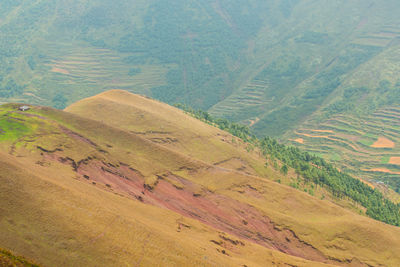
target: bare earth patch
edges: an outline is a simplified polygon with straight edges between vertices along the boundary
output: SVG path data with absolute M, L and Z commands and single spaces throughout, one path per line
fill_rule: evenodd
M 389 161 L 389 165 L 390 164 L 400 165 L 400 157 L 391 157 Z
M 250 120 L 250 123 L 249 127 L 251 127 L 255 125 L 260 119 L 258 117 L 253 120 Z
M 371 147 L 376 148 L 393 148 L 395 147 L 395 143 L 392 141 L 384 137 L 379 137 L 377 141 L 373 144 L 372 143 Z
M 298 139 L 294 139 L 293 141 L 301 144 L 304 144 L 304 139 L 302 138 L 296 138 Z

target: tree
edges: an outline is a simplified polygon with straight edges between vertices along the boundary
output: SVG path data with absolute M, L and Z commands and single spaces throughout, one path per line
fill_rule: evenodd
M 288 168 L 286 164 L 284 164 L 281 168 L 281 172 L 285 175 L 287 175 L 288 171 Z
M 58 92 L 54 97 L 52 101 L 53 102 L 53 106 L 58 109 L 63 109 L 67 106 L 66 105 L 67 100 L 62 92 Z

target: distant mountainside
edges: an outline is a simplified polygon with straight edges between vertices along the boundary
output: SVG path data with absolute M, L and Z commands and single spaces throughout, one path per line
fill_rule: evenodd
M 259 136 L 269 135 L 322 156 L 358 177 L 380 183 L 385 182 L 400 193 L 400 180 L 398 111 L 400 103 L 400 7 L 397 0 L 314 1 L 310 0 L 253 0 L 239 1 L 217 0 L 178 0 L 171 2 L 157 0 L 119 1 L 56 0 L 14 1 L 7 0 L 0 2 L 0 102 L 24 102 L 53 106 L 61 109 L 78 100 L 111 89 L 122 89 L 150 96 L 169 103 L 182 103 L 209 111 L 212 115 L 247 124 Z M 382 138 L 389 140 L 394 145 L 370 146 Z
M 332 194 L 323 186 L 305 180 L 289 167 L 284 173 L 265 163 L 265 156 L 256 149 L 249 149 L 248 144 L 228 133 L 194 118 L 180 110 L 154 100 L 119 90 L 113 90 L 72 104 L 64 111 L 33 105 L 26 111 L 20 111 L 17 104 L 0 105 L 0 246 L 30 258 L 45 266 L 120 266 L 127 263 L 139 266 L 177 266 L 244 266 L 286 265 L 299 266 L 396 266 L 400 264 L 397 249 L 400 245 L 400 228 L 376 221 L 363 215 L 366 209 L 347 198 L 340 198 L 338 194 Z M 306 188 L 313 186 L 313 194 L 284 185 L 293 181 Z M 311 161 L 307 167 L 318 169 Z M 363 190 L 371 190 L 365 185 Z

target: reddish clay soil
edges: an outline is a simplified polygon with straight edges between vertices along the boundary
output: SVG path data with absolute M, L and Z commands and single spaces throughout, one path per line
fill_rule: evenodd
M 214 193 L 201 186 L 169 172 L 157 175 L 157 181 L 147 185 L 144 176 L 138 171 L 123 163 L 116 165 L 111 164 L 92 157 L 76 162 L 72 159 L 61 156 L 62 151 L 42 151 L 43 156 L 48 160 L 57 160 L 65 164 L 69 164 L 82 180 L 108 191 L 138 200 L 144 203 L 168 209 L 187 217 L 195 219 L 219 230 L 242 239 L 295 256 L 315 261 L 338 264 L 343 263 L 327 257 L 311 245 L 301 239 L 290 229 L 280 228 L 264 214 L 254 207 L 223 195 Z M 245 246 L 243 242 L 226 238 L 222 233 L 220 241 L 214 240 L 209 240 L 221 247 L 221 251 L 228 246 Z M 264 196 L 249 184 L 236 192 L 259 198 Z M 186 226 L 178 225 L 178 233 L 181 228 Z
M 147 185 L 142 175 L 138 171 L 134 170 L 123 164 L 117 167 L 95 160 L 91 160 L 78 166 L 77 171 L 85 179 L 114 192 L 132 197 L 146 203 L 172 210 L 183 215 L 200 221 L 215 228 L 243 239 L 302 258 L 324 262 L 328 262 L 327 258 L 320 252 L 312 246 L 301 240 L 290 229 L 278 229 L 270 219 L 255 208 L 225 196 L 212 193 L 191 182 L 170 173 L 166 173 L 158 176 L 158 181 L 153 185 Z M 258 195 L 251 187 L 244 189 L 252 195 Z M 184 187 L 176 187 L 174 181 Z
M 373 148 L 393 148 L 395 147 L 395 143 L 392 141 L 384 137 L 379 137 L 377 141 L 373 144 L 370 146 Z

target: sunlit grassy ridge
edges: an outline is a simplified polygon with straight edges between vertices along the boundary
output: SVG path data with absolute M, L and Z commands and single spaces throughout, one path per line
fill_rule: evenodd
M 232 135 L 197 120 L 176 109 L 156 101 L 120 91 L 112 91 L 80 102 L 68 108 L 68 112 L 33 106 L 26 112 L 18 112 L 19 105 L 7 105 L 0 107 L 11 116 L 15 114 L 34 130 L 26 133 L 22 131 L 17 139 L 0 142 L 0 201 L 3 218 L 0 222 L 0 246 L 14 251 L 46 266 L 104 266 L 129 264 L 138 265 L 173 265 L 262 266 L 273 264 L 289 264 L 297 266 L 320 266 L 324 264 L 343 265 L 360 262 L 372 265 L 396 265 L 400 260 L 394 248 L 398 247 L 399 229 L 356 214 L 330 202 L 329 197 L 323 200 L 272 181 L 285 176 L 269 167 L 264 167 L 265 162 L 256 150 L 247 152 L 245 143 L 238 140 L 232 141 Z M 185 143 L 191 138 L 196 138 L 208 148 L 208 153 L 195 143 Z M 168 138 L 156 132 L 163 128 L 168 134 Z M 93 118 L 83 118 L 79 113 Z M 175 140 L 170 143 L 159 141 Z M 264 178 L 254 175 L 260 173 Z
M 247 145 L 238 139 L 211 126 L 189 117 L 182 112 L 162 103 L 139 96 L 132 95 L 126 92 L 114 90 L 80 101 L 67 108 L 66 111 L 124 130 L 148 140 L 157 145 L 179 154 L 168 155 L 168 159 L 181 162 L 185 167 L 167 164 L 174 169 L 173 174 L 206 187 L 210 191 L 242 201 L 265 212 L 271 219 L 285 229 L 289 228 L 302 238 L 324 253 L 330 254 L 342 257 L 350 250 L 348 246 L 340 252 L 331 250 L 332 246 L 338 246 L 337 230 L 352 235 L 351 240 L 360 240 L 364 244 L 377 244 L 373 242 L 368 242 L 364 239 L 371 234 L 361 234 L 365 230 L 357 231 L 348 231 L 343 229 L 364 229 L 364 220 L 381 225 L 385 228 L 398 229 L 350 212 L 341 213 L 343 209 L 330 203 L 329 192 L 325 192 L 326 197 L 323 201 L 309 195 L 276 183 L 271 183 L 267 180 L 290 179 L 279 171 L 274 170 L 272 166 L 265 167 L 265 159 L 260 151 Z M 216 146 L 206 154 L 202 147 L 208 147 L 210 142 Z M 189 189 L 181 182 L 174 182 L 176 188 Z M 158 190 L 153 178 L 149 177 L 148 184 Z M 181 157 L 189 159 L 200 158 L 202 163 L 195 161 L 185 162 Z M 353 248 L 357 247 L 356 242 L 343 242 Z M 162 161 L 153 160 L 152 164 L 157 168 Z M 237 154 L 240 159 L 231 159 L 229 153 Z M 296 178 L 294 171 L 289 170 L 287 176 Z M 146 168 L 143 162 L 136 167 L 144 171 Z M 194 194 L 200 196 L 204 194 L 196 189 Z M 250 173 L 266 177 L 260 179 Z M 353 222 L 358 225 L 349 226 L 348 222 Z M 231 163 L 224 165 L 220 160 Z M 192 143 L 183 140 L 197 140 Z M 358 248 L 353 253 L 362 252 Z M 134 164 L 139 158 L 130 162 Z M 225 154 L 220 151 L 230 151 Z M 315 191 L 321 190 L 319 186 Z M 376 234 L 376 230 L 370 230 Z
M 9 105 L 1 107 L 18 113 L 22 118 L 40 126 L 34 131 L 20 137 L 18 141 L 1 143 L 0 162 L 0 199 L 4 216 L 0 223 L 0 246 L 9 248 L 46 266 L 104 266 L 129 264 L 140 265 L 201 265 L 234 266 L 240 264 L 260 266 L 266 263 L 285 263 L 300 266 L 321 266 L 321 262 L 309 261 L 273 250 L 269 246 L 259 245 L 249 239 L 225 232 L 205 219 L 198 221 L 195 216 L 180 214 L 159 206 L 155 200 L 147 199 L 153 192 L 149 191 L 144 195 L 132 187 L 130 192 L 122 191 L 121 183 L 137 182 L 140 190 L 146 190 L 145 184 L 154 187 L 155 193 L 163 195 L 157 188 L 169 185 L 158 178 L 158 182 L 152 183 L 151 177 L 171 172 L 182 175 L 184 185 L 179 185 L 173 177 L 164 179 L 180 189 L 175 189 L 177 194 L 191 190 L 189 181 L 195 182 L 199 201 L 211 193 L 204 189 L 222 191 L 217 195 L 229 202 L 229 197 L 230 189 L 225 195 L 223 188 L 242 183 L 248 179 L 246 175 L 215 169 L 215 173 L 223 182 L 223 187 L 207 171 L 211 166 L 168 150 L 131 133 L 90 120 L 48 108 L 32 107 L 29 112 L 21 113 L 17 110 L 18 105 Z M 199 168 L 199 174 L 191 172 Z M 303 256 L 312 258 L 312 254 Z M 18 146 L 10 149 L 17 142 Z M 186 174 L 184 167 L 189 169 Z M 142 182 L 140 176 L 145 176 Z

